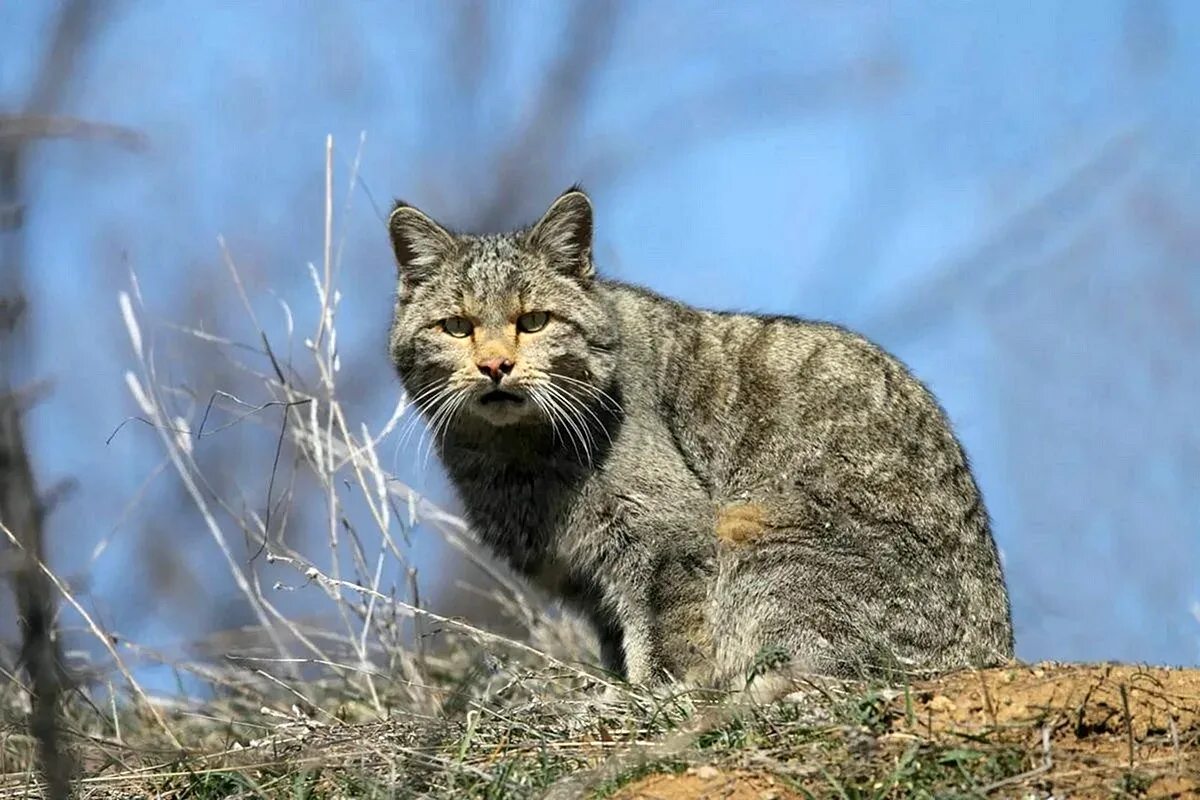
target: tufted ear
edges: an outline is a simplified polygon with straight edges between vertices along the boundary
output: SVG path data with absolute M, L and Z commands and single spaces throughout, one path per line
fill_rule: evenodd
M 552 265 L 567 274 L 586 279 L 594 276 L 595 271 L 591 256 L 593 225 L 592 205 L 588 197 L 578 186 L 574 186 L 559 196 L 529 233 L 527 241 L 528 246 L 545 254 Z
M 402 286 L 405 291 L 436 273 L 443 262 L 453 251 L 456 243 L 452 234 L 421 211 L 397 200 L 388 222 L 388 229 Z

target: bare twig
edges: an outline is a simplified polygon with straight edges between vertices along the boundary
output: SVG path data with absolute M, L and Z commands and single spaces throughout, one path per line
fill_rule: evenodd
M 123 126 L 93 122 L 72 117 L 35 114 L 0 114 L 0 146 L 7 141 L 25 142 L 31 140 L 53 138 L 67 138 L 75 140 L 93 139 L 108 142 L 136 151 L 144 150 L 148 143 L 147 137 L 140 132 Z
M 44 520 L 47 504 L 39 497 L 22 422 L 22 403 L 12 388 L 18 386 L 29 348 L 19 323 L 26 293 L 24 289 L 25 252 L 21 226 L 24 218 L 23 173 L 30 140 L 52 136 L 115 138 L 128 144 L 128 131 L 53 115 L 96 20 L 94 5 L 86 0 L 69 0 L 59 14 L 46 55 L 33 74 L 34 78 L 21 113 L 0 115 L 0 208 L 5 209 L 0 257 L 0 304 L 9 312 L 0 333 L 0 525 L 19 553 L 22 563 L 13 580 L 23 637 L 21 656 L 33 690 L 30 729 L 38 744 L 40 769 L 46 784 L 46 796 L 55 800 L 69 797 L 74 765 L 60 743 L 59 710 L 65 682 L 60 663 L 59 644 L 54 632 L 55 607 L 50 582 L 56 582 L 44 567 Z
M 1132 718 L 1128 696 L 1128 690 L 1126 684 L 1122 681 L 1119 685 L 1119 691 L 1122 703 L 1126 727 L 1128 755 L 1128 765 L 1130 769 L 1133 769 L 1135 762 L 1135 742 Z

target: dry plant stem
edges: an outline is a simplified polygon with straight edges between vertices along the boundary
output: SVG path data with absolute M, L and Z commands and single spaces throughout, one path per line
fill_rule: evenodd
M 150 661 L 194 676 L 214 687 L 219 687 L 227 693 L 262 705 L 262 697 L 251 685 L 233 678 L 238 677 L 207 664 L 195 662 L 181 662 L 127 640 L 123 642 L 125 647 Z M 254 723 L 221 717 L 222 722 L 243 726 L 254 726 Z M 197 713 L 180 711 L 176 706 L 173 713 Z
M 499 583 L 517 595 L 521 593 L 513 583 L 502 576 L 461 538 L 468 530 L 466 523 L 460 518 L 422 497 L 409 485 L 383 471 L 374 452 L 380 440 L 391 432 L 407 407 L 402 397 L 392 417 L 377 436 L 370 437 L 359 445 L 348 433 L 340 404 L 333 403 L 335 415 L 340 421 L 338 427 L 344 439 L 326 437 L 318 421 L 320 398 L 289 385 L 281 384 L 258 373 L 253 373 L 277 393 L 280 399 L 257 405 L 244 402 L 226 392 L 216 393 L 217 405 L 227 409 L 232 407 L 219 401 L 225 399 L 233 402 L 232 410 L 250 409 L 234 422 L 221 426 L 221 430 L 243 421 L 259 421 L 255 413 L 271 405 L 309 405 L 311 417 L 307 423 L 289 427 L 290 438 L 302 451 L 326 489 L 331 476 L 348 464 L 357 468 L 356 476 L 369 502 L 371 487 L 366 483 L 359 460 L 365 453 L 369 455 L 367 466 L 375 475 L 375 492 L 381 482 L 386 496 L 379 506 L 369 505 L 376 522 L 381 527 L 389 518 L 389 499 L 411 504 L 413 515 L 412 524 L 422 521 L 436 524 L 440 531 L 455 538 L 450 543 L 460 548 Z M 403 560 L 403 556 L 389 530 L 381 530 L 388 548 L 397 559 Z M 230 342 L 195 331 L 180 329 L 203 340 L 231 346 Z M 325 457 L 332 450 L 336 460 L 327 464 Z
M 360 665 L 364 670 L 370 663 L 366 656 L 367 650 L 367 635 L 370 629 L 381 579 L 385 553 L 381 552 L 377 562 L 377 566 L 371 589 L 373 593 L 370 598 L 361 630 L 361 635 L 357 647 Z M 368 671 L 364 671 L 373 704 L 380 718 L 384 718 L 386 714 L 374 683 L 372 673 Z
M 144 390 L 132 373 L 127 373 L 127 381 L 138 402 L 151 421 L 170 460 L 223 556 L 238 588 L 246 598 L 255 615 L 281 655 L 287 655 L 286 649 L 264 611 L 260 602 L 233 555 L 220 526 L 192 476 L 198 471 L 189 454 L 181 446 L 178 438 L 172 435 L 172 422 L 156 390 L 155 369 L 148 353 L 144 353 L 141 334 L 128 294 L 122 293 L 121 298 L 126 326 L 136 355 L 141 362 L 145 388 Z
M 258 320 L 249 301 L 240 273 L 223 237 L 218 236 L 218 243 L 221 249 L 224 262 L 229 272 L 241 301 L 263 345 L 265 355 L 269 358 L 279 382 L 278 386 L 287 394 L 292 394 L 285 380 L 282 368 L 276 358 L 267 335 Z M 284 616 L 263 595 L 257 574 L 252 571 L 254 598 L 268 614 L 287 629 L 290 633 L 316 656 L 327 661 L 327 655 Z M 260 548 L 265 548 L 270 539 L 266 519 L 260 522 L 255 518 L 256 526 L 243 525 L 243 530 L 249 538 L 259 538 L 258 544 Z M 252 408 L 243 418 L 247 417 L 278 401 L 253 407 L 226 392 L 217 392 L 211 402 L 221 395 L 240 405 Z M 306 397 L 301 400 L 282 403 L 287 416 L 292 405 L 311 403 L 315 409 L 315 398 Z M 232 518 L 237 519 L 238 515 L 221 501 L 215 492 L 210 492 Z M 283 645 L 276 638 L 276 646 L 280 653 L 286 655 Z M 217 339 L 220 343 L 229 344 L 228 340 Z M 203 479 L 202 475 L 196 470 L 197 477 Z M 261 537 L 259 533 L 257 527 L 261 527 Z M 240 419 L 228 424 L 236 424 Z M 287 430 L 285 415 L 285 431 Z
M 315 655 L 322 659 L 329 658 L 315 642 L 305 635 L 294 623 L 281 613 L 274 606 L 262 593 L 257 573 L 251 570 L 256 596 L 264 610 Z M 271 543 L 266 534 L 266 522 L 251 512 L 249 520 L 241 520 L 244 535 L 262 552 Z M 238 514 L 218 497 L 217 502 L 225 512 L 236 519 Z M 211 495 L 218 496 L 207 483 L 201 473 L 197 470 L 196 479 L 205 483 Z M 274 542 L 274 546 L 279 546 L 281 542 Z M 286 548 L 288 552 L 293 552 L 290 548 Z M 280 663 L 288 663 L 286 659 Z
M 375 445 L 394 425 L 398 417 L 395 413 L 379 436 L 365 438 L 360 445 L 348 434 L 340 406 L 335 403 L 331 412 L 339 421 L 339 430 L 343 438 L 327 438 L 317 420 L 310 420 L 308 424 L 294 426 L 289 430 L 292 438 L 308 456 L 315 473 L 328 493 L 332 488 L 332 475 L 326 475 L 326 455 L 332 452 L 337 457 L 336 470 L 347 464 L 354 468 L 360 487 L 388 548 L 398 560 L 404 558 L 385 525 L 389 517 L 385 501 L 377 508 L 371 501 L 371 489 L 363 469 L 376 476 L 376 486 L 382 481 L 387 497 L 413 504 L 414 522 L 421 521 L 433 524 L 445 540 L 505 591 L 509 609 L 530 628 L 536 621 L 536 616 L 523 591 L 484 557 L 465 539 L 467 527 L 463 520 L 423 498 L 413 501 L 418 495 L 409 485 L 384 473 L 379 465 Z M 276 384 L 272 387 L 283 392 L 283 402 L 296 404 L 317 399 L 290 387 Z M 365 467 L 359 459 L 365 454 L 370 454 Z M 292 552 L 290 556 L 306 562 L 299 554 Z M 312 402 L 310 408 L 316 408 L 317 404 Z
M 276 715 L 294 699 L 328 717 L 321 705 L 327 689 L 350 693 L 358 707 L 381 717 L 398 707 L 417 720 L 449 698 L 461 707 L 467 688 L 444 684 L 437 675 L 462 671 L 461 650 L 446 658 L 409 639 L 419 620 L 446 630 L 453 641 L 535 658 L 555 680 L 583 678 L 619 690 L 623 688 L 556 654 L 583 651 L 588 645 L 575 624 L 559 624 L 536 613 L 522 589 L 471 546 L 464 521 L 422 497 L 382 468 L 378 447 L 412 409 L 411 398 L 401 396 L 388 420 L 375 431 L 350 418 L 338 395 L 337 262 L 332 229 L 332 139 L 326 141 L 324 269 L 307 265 L 320 309 L 316 338 L 303 342 L 311 360 L 304 370 L 275 354 L 290 355 L 293 320 L 285 304 L 288 343 L 280 350 L 263 329 L 236 263 L 224 241 L 219 239 L 223 260 L 258 340 L 253 346 L 191 328 L 172 326 L 219 349 L 234 368 L 268 390 L 266 402 L 245 403 L 234 391 L 217 391 L 206 401 L 188 390 L 160 385 L 150 340 L 143 341 L 140 296 L 121 294 L 121 308 L 140 371 L 126 375 L 129 387 L 203 522 L 276 653 L 225 654 L 230 667 L 183 669 L 223 689 L 222 695 L 238 705 L 252 704 L 251 712 Z M 498 587 L 491 596 L 529 630 L 528 641 L 519 641 L 422 608 L 415 589 L 410 603 L 395 599 L 396 589 L 386 584 L 395 562 L 405 577 L 415 574 L 408 560 L 409 530 L 420 521 L 483 569 Z M 236 484 L 226 496 L 201 468 L 197 441 L 246 421 L 274 427 L 277 456 L 269 480 L 266 512 L 252 510 L 261 503 L 244 496 Z M 263 562 L 295 567 L 327 598 L 341 623 L 325 630 L 291 620 L 264 595 Z M 315 557 L 285 537 L 300 476 L 316 482 L 308 500 L 324 504 L 325 541 Z M 233 556 L 232 545 L 240 528 L 248 547 L 266 553 L 262 563 Z M 182 400 L 205 415 L 195 431 L 170 408 Z M 312 668 L 322 669 L 334 682 L 297 683 Z M 271 365 L 260 370 L 243 361 L 244 353 L 261 354 Z M 262 413 L 275 404 L 288 409 L 281 431 L 275 415 Z M 218 424 L 208 425 L 213 407 L 232 414 Z M 413 751 L 410 756 L 442 765 L 442 761 Z M 498 690 L 503 696 L 512 691 L 517 677 Z M 478 669 L 470 667 L 467 680 L 476 681 Z M 485 771 L 464 772 L 490 779 Z M 397 706 L 397 691 L 408 698 Z M 288 649 L 305 650 L 298 659 Z
M 292 695 L 300 700 L 308 707 L 323 715 L 333 722 L 338 722 L 336 717 L 316 704 L 309 698 L 293 687 L 262 669 L 255 669 L 254 672 L 270 682 L 279 686 Z
M 327 322 L 328 302 L 332 289 L 332 246 L 333 198 L 333 135 L 327 135 L 325 153 L 324 235 L 324 282 L 321 294 L 323 303 L 317 331 L 313 341 L 314 349 L 319 348 L 322 341 Z
M 30 731 L 38 745 L 41 772 L 46 782 L 48 796 L 56 800 L 68 797 L 70 776 L 73 770 L 70 759 L 63 753 L 58 730 L 58 708 L 62 693 L 62 682 L 53 630 L 54 610 L 39 567 L 40 562 L 32 553 L 21 546 L 15 536 L 4 526 L 5 532 L 16 547 L 21 548 L 24 557 L 13 580 L 14 590 L 22 622 L 23 643 L 21 657 L 30 680 Z
M 336 314 L 337 298 L 333 297 L 333 246 L 332 225 L 333 169 L 333 138 L 328 136 L 326 143 L 324 282 L 314 280 L 321 304 L 321 315 L 317 335 L 311 347 L 320 375 L 327 411 L 323 446 L 316 451 L 317 473 L 325 484 L 327 493 L 332 578 L 341 581 L 338 537 L 339 501 L 333 477 L 338 469 L 334 454 L 334 422 L 343 441 L 352 441 L 342 410 L 335 398 L 334 375 L 338 368 L 334 319 Z M 371 440 L 364 425 L 364 439 L 368 466 L 375 478 L 373 486 L 368 484 L 358 457 L 362 451 L 353 451 L 351 462 L 369 509 L 383 539 L 398 559 L 402 557 L 391 536 L 385 484 Z M 373 609 L 373 602 L 363 620 L 360 636 L 354 646 L 362 666 L 367 664 L 365 641 Z M 367 573 L 365 557 L 356 538 L 352 547 L 360 574 L 365 578 Z M 380 714 L 384 713 L 373 681 L 368 671 L 366 679 L 373 701 Z M 310 409 L 315 443 L 320 437 L 315 401 Z M 382 574 L 382 553 L 374 574 L 373 589 L 377 590 Z M 340 602 L 337 607 L 347 629 L 351 630 L 352 626 L 345 608 Z M 356 179 L 358 158 L 352 174 L 351 189 Z M 325 348 L 321 347 L 326 330 L 329 338 Z
M 1122 702 L 1126 726 L 1128 755 L 1128 764 L 1131 771 L 1134 767 L 1135 759 L 1135 741 L 1126 684 L 1120 683 L 1119 690 Z
M 340 540 L 338 526 L 340 516 L 338 495 L 333 478 L 336 468 L 333 455 L 333 427 L 335 418 L 334 381 L 333 374 L 336 370 L 336 332 L 333 321 L 336 311 L 336 299 L 332 297 L 332 165 L 333 141 L 330 135 L 326 141 L 325 222 L 324 253 L 324 283 L 317 277 L 314 270 L 313 278 L 321 305 L 321 312 L 317 333 L 310 347 L 320 374 L 321 385 L 324 391 L 324 405 L 328 407 L 325 420 L 324 447 L 318 448 L 316 455 L 317 473 L 326 486 L 330 559 L 330 570 L 334 579 L 341 580 L 341 570 L 339 554 Z M 321 441 L 319 430 L 318 403 L 314 401 L 309 409 L 315 442 Z M 344 605 L 337 602 L 337 610 L 347 631 L 352 633 L 354 626 Z M 365 562 L 355 540 L 352 551 L 359 561 L 360 574 L 365 571 Z M 387 535 L 387 524 L 380 524 L 380 529 Z M 327 330 L 329 340 L 321 347 Z M 360 659 L 366 657 L 360 652 Z
M 147 490 L 157 477 L 164 472 L 169 460 L 164 458 L 146 476 L 125 505 L 117 519 L 93 549 L 84 573 L 91 573 L 112 542 L 118 532 L 135 508 L 140 506 Z
M 405 403 L 402 399 L 396 411 L 377 437 L 369 437 L 364 425 L 362 445 L 356 446 L 346 427 L 345 419 L 339 404 L 333 402 L 331 412 L 336 418 L 342 438 L 338 440 L 327 438 L 323 446 L 314 438 L 320 435 L 315 424 L 310 438 L 300 426 L 292 430 L 294 439 L 308 451 L 315 445 L 320 451 L 336 453 L 341 462 L 332 467 L 335 472 L 347 463 L 353 467 L 364 497 L 387 546 L 397 559 L 404 559 L 390 533 L 389 497 L 409 501 L 418 496 L 411 487 L 385 473 L 379 464 L 376 444 L 394 428 Z M 531 619 L 533 614 L 520 589 L 473 549 L 461 536 L 468 529 L 464 521 L 422 498 L 416 505 L 419 519 L 435 524 L 447 542 L 469 557 L 475 565 L 512 595 L 526 613 L 526 617 Z M 373 487 L 369 486 L 359 459 L 364 453 L 368 457 L 365 467 L 375 479 Z M 290 397 L 292 403 L 316 398 L 294 392 Z M 371 499 L 371 488 L 380 494 L 378 507 Z
M 255 596 L 265 612 L 291 633 L 293 637 L 311 652 L 319 658 L 328 658 L 327 654 L 309 637 L 302 632 L 299 627 L 278 610 L 261 592 L 256 573 L 254 582 Z M 246 535 L 256 546 L 265 549 L 268 543 L 265 534 L 265 528 L 261 521 L 255 519 L 256 525 L 247 525 L 243 519 L 243 531 Z M 228 514 L 233 515 L 233 510 L 223 503 L 219 501 L 222 507 Z M 286 659 L 280 663 L 287 663 Z
M 325 652 L 313 641 L 301 631 L 299 627 L 284 615 L 262 594 L 257 575 L 252 573 L 254 580 L 254 587 L 255 596 L 265 612 L 291 633 L 297 640 L 319 658 L 328 658 Z M 253 516 L 250 521 L 256 523 L 252 525 L 245 519 L 241 519 L 243 533 L 259 547 L 264 549 L 267 543 L 264 523 Z M 197 469 L 195 473 L 195 479 L 200 482 L 224 512 L 235 519 L 239 519 L 235 510 L 219 497 L 201 473 Z M 278 649 L 283 646 L 273 637 Z M 191 467 L 196 470 L 196 465 L 189 461 Z
M 144 704 L 156 722 L 174 746 L 182 749 L 182 746 L 165 722 L 157 708 L 131 674 L 113 645 L 110 637 L 105 633 L 65 586 L 43 562 L 34 559 L 38 568 L 81 617 L 98 640 L 102 643 L 131 689 Z M 1 522 L 0 528 L 14 546 L 24 549 L 16 536 Z
M 460 631 L 479 641 L 485 641 L 510 647 L 534 656 L 543 662 L 596 682 L 608 688 L 621 689 L 621 685 L 609 681 L 604 678 L 542 652 L 522 642 L 484 630 L 470 624 L 426 610 L 377 592 L 367 587 L 336 579 L 322 573 L 313 566 L 298 562 L 286 557 L 271 555 L 270 560 L 288 564 L 296 568 L 310 579 L 329 586 L 334 592 L 338 588 L 345 588 L 369 597 L 373 595 L 382 602 L 391 605 L 408 616 L 418 615 Z
M 367 132 L 364 130 L 360 132 L 359 140 L 354 159 L 351 165 L 350 176 L 347 187 L 347 191 L 342 209 L 342 219 L 348 219 L 351 211 L 356 188 L 358 188 L 361 163 L 367 136 Z M 347 230 L 343 228 L 338 244 L 333 264 L 334 271 L 339 271 L 347 237 Z M 329 164 L 329 174 L 332 175 L 332 165 Z

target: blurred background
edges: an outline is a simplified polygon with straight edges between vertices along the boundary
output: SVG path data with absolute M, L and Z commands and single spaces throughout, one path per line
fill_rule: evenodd
M 149 425 L 121 422 L 141 413 L 123 376 L 138 367 L 117 297 L 130 291 L 180 429 L 196 431 L 217 389 L 256 407 L 272 395 L 228 353 L 236 351 L 265 372 L 255 320 L 290 358 L 312 334 L 320 308 L 308 264 L 323 272 L 327 135 L 333 136 L 333 261 L 340 298 L 337 321 L 338 393 L 352 423 L 382 430 L 401 396 L 384 349 L 395 275 L 382 220 L 395 196 L 462 230 L 496 230 L 531 222 L 567 185 L 580 180 L 595 202 L 599 270 L 697 305 L 833 319 L 869 335 L 908 363 L 942 400 L 972 460 L 991 512 L 1010 587 L 1020 658 L 1200 664 L 1200 3 L 1183 0 L 1097 0 L 1011 5 L 950 2 L 574 3 L 0 2 L 0 262 L 5 288 L 28 302 L 4 370 L 35 399 L 25 417 L 25 441 L 41 490 L 56 499 L 43 524 L 47 559 L 103 628 L 153 648 L 178 647 L 256 621 L 237 584 L 237 572 L 269 588 L 279 582 L 252 539 L 228 529 L 232 569 Z M 220 526 L 247 507 L 268 515 L 267 531 L 320 557 L 329 515 L 276 460 L 282 409 L 269 407 L 240 422 L 226 411 L 218 432 L 189 440 Z M 404 587 L 418 571 L 425 605 L 488 625 L 492 609 L 464 586 L 478 570 L 420 524 L 404 532 L 408 566 L 388 565 L 383 584 Z M 439 466 L 401 426 L 378 446 L 381 464 L 441 507 L 456 509 Z M 279 584 L 280 609 L 317 615 L 304 594 Z M 244 304 L 217 238 L 221 236 L 245 290 Z M 273 499 L 287 494 L 290 512 L 269 520 Z

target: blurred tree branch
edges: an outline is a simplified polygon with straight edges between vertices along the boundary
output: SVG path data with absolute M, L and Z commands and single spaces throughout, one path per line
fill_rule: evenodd
M 12 570 L 15 597 L 22 630 L 21 658 L 32 688 L 31 732 L 38 743 L 41 770 L 46 783 L 46 796 L 54 800 L 69 797 L 73 765 L 61 742 L 58 720 L 59 703 L 65 686 L 59 645 L 54 631 L 55 607 L 52 590 L 40 566 L 45 562 L 44 518 L 53 501 L 46 503 L 39 494 L 23 422 L 31 392 L 22 386 L 29 371 L 30 346 L 26 321 L 26 251 L 22 225 L 26 190 L 23 169 L 31 144 L 40 138 L 57 137 L 110 139 L 126 146 L 140 146 L 143 139 L 129 130 L 51 114 L 52 109 L 59 105 L 77 68 L 79 58 L 97 20 L 97 6 L 87 0 L 70 0 L 60 12 L 51 41 L 36 72 L 23 113 L 0 115 L 0 308 L 4 309 L 0 323 L 0 520 L 14 535 L 22 550 Z
M 665 104 L 636 119 L 607 143 L 585 135 L 583 128 L 598 79 L 604 72 L 622 21 L 630 10 L 619 0 L 572 3 L 567 8 L 558 48 L 531 94 L 521 125 L 488 156 L 488 182 L 454 180 L 457 185 L 471 187 L 466 199 L 467 227 L 473 230 L 498 230 L 522 223 L 546 193 L 565 189 L 557 184 L 572 148 L 585 143 L 586 159 L 569 170 L 572 179 L 609 181 L 682 146 L 712 139 L 767 122 L 777 122 L 814 109 L 893 92 L 905 75 L 898 58 L 888 52 L 876 53 L 808 75 L 797 75 L 766 67 L 728 76 L 709 89 Z M 444 135 L 444 126 L 468 120 L 482 139 L 488 139 L 478 112 L 488 80 L 489 33 L 491 22 L 486 4 L 466 3 L 459 6 L 444 48 L 449 93 L 438 97 L 443 112 L 432 116 L 426 136 L 431 144 Z M 456 191 L 441 180 L 434 180 L 436 188 Z
M 868 325 L 872 333 L 885 339 L 920 333 L 950 310 L 968 302 L 976 302 L 990 292 L 1037 265 L 1036 256 L 1063 233 L 1087 217 L 1126 180 L 1144 166 L 1146 143 L 1140 131 L 1135 129 L 1108 137 L 1074 169 L 1067 170 L 1040 195 L 1009 216 L 991 236 L 986 237 L 964 256 L 944 263 L 921 285 L 897 295 L 897 300 L 870 317 Z
M 879 54 L 804 76 L 767 71 L 730 76 L 710 89 L 659 108 L 631 125 L 628 133 L 594 154 L 583 166 L 583 172 L 609 180 L 614 176 L 676 151 L 681 144 L 714 139 L 732 132 L 794 118 L 803 113 L 878 96 L 893 91 L 904 79 L 903 67 L 897 59 L 886 54 Z M 654 137 L 645 135 L 652 129 Z
M 88 121 L 72 117 L 43 114 L 0 114 L 0 146 L 11 140 L 22 140 L 56 138 L 69 138 L 77 140 L 90 139 L 109 142 L 136 150 L 144 148 L 147 143 L 146 137 L 138 131 L 121 126 Z
M 477 208 L 477 225 L 484 230 L 498 229 L 513 224 L 514 199 L 526 197 L 529 186 L 539 186 L 547 181 L 550 168 L 561 160 L 563 152 L 582 123 L 587 102 L 591 99 L 590 88 L 610 50 L 617 19 L 623 7 L 613 0 L 577 3 L 572 9 L 559 56 L 546 72 L 532 109 L 523 128 L 496 157 L 495 178 L 490 190 Z

